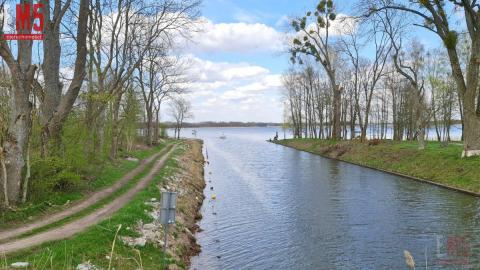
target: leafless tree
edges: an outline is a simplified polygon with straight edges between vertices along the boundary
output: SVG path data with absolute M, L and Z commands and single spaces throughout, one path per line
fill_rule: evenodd
M 413 39 L 409 45 L 409 49 L 405 50 L 402 46 L 404 41 L 404 26 L 403 19 L 399 16 L 398 12 L 393 12 L 389 10 L 384 10 L 377 13 L 376 18 L 382 23 L 385 33 L 389 36 L 393 49 L 393 62 L 397 72 L 403 76 L 410 84 L 412 92 L 412 118 L 416 120 L 412 122 L 415 127 L 409 130 L 413 133 L 409 134 L 409 139 L 417 138 L 419 143 L 419 149 L 425 149 L 425 141 L 426 129 L 430 121 L 431 115 L 431 111 L 425 96 L 425 79 L 424 68 L 425 52 L 422 44 Z
M 140 0 L 122 0 L 102 2 L 97 0 L 94 7 L 95 12 L 92 21 L 95 34 L 90 40 L 90 49 L 94 51 L 90 54 L 96 74 L 97 83 L 96 88 L 97 95 L 104 96 L 111 105 L 112 109 L 112 118 L 110 158 L 114 159 L 117 155 L 119 134 L 119 112 L 120 104 L 125 88 L 125 83 L 131 78 L 142 63 L 149 52 L 156 50 L 163 51 L 171 45 L 175 35 L 187 35 L 194 25 L 194 21 L 198 15 L 198 9 L 199 2 L 195 0 L 163 0 L 159 2 L 147 2 Z M 102 115 L 108 103 L 102 102 L 89 115 L 94 119 Z
M 392 47 L 389 36 L 383 31 L 380 23 L 376 20 L 367 21 L 363 22 L 363 25 L 354 28 L 346 26 L 344 36 L 341 40 L 342 47 L 349 59 L 353 68 L 353 81 L 352 86 L 355 105 L 361 131 L 361 142 L 367 140 L 367 130 L 370 122 L 369 119 L 372 105 L 372 101 L 377 85 L 385 74 L 384 69 Z M 360 57 L 360 51 L 365 43 L 373 44 L 374 52 L 373 61 Z M 366 36 L 366 39 L 361 40 L 360 36 Z
M 177 97 L 173 99 L 172 98 L 172 102 L 170 104 L 170 114 L 172 118 L 173 118 L 175 122 L 174 131 L 174 137 L 178 139 L 180 138 L 180 134 L 181 130 L 183 127 L 184 120 L 194 117 L 191 111 L 191 103 L 182 97 Z
M 43 62 L 41 68 L 44 80 L 44 86 L 37 82 L 35 89 L 40 102 L 40 120 L 42 127 L 42 154 L 45 155 L 48 151 L 47 146 L 51 138 L 55 140 L 53 146 L 58 147 L 60 139 L 60 133 L 63 123 L 72 109 L 82 86 L 85 76 L 85 71 L 87 52 L 87 30 L 89 14 L 89 0 L 80 0 L 78 7 L 72 7 L 72 0 L 67 0 L 63 4 L 61 0 L 56 0 L 52 3 L 48 0 L 39 1 L 46 7 L 44 10 L 44 19 Z M 61 28 L 65 25 L 65 15 L 71 9 L 78 10 L 76 17 L 78 21 L 76 28 L 76 33 L 73 38 L 76 43 L 75 62 L 73 69 L 73 77 L 65 93 L 63 93 L 64 87 L 60 74 L 62 54 L 60 38 L 62 34 Z
M 159 120 L 160 110 L 162 102 L 168 98 L 186 92 L 183 86 L 186 82 L 183 73 L 183 67 L 181 62 L 178 58 L 166 54 L 159 50 L 151 50 L 145 58 L 145 62 L 139 65 L 137 80 L 139 84 L 145 107 L 147 133 L 146 131 L 147 144 L 150 145 L 157 142 L 158 138 Z
M 436 34 L 443 42 L 447 52 L 453 77 L 455 80 L 463 108 L 464 128 L 464 149 L 463 156 L 467 156 L 480 155 L 480 95 L 478 90 L 479 86 L 480 54 L 480 24 L 479 3 L 475 1 L 462 0 L 440 1 L 429 0 L 409 1 L 407 6 L 403 1 L 385 0 L 372 0 L 366 1 L 367 15 L 380 12 L 384 10 L 396 10 L 412 15 L 422 21 L 414 23 Z M 447 4 L 451 4 L 455 7 L 455 12 L 462 12 L 469 38 L 470 50 L 465 68 L 462 67 L 459 52 L 458 42 L 459 38 L 458 33 L 455 29 L 455 24 L 452 22 L 451 9 Z

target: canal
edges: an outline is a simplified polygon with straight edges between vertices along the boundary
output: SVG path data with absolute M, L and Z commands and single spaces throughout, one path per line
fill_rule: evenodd
M 264 141 L 274 136 L 277 130 L 283 138 L 283 132 L 276 128 L 197 128 L 197 137 L 204 140 L 204 155 L 208 156 L 209 164 L 204 168 L 207 185 L 202 213 L 203 217 L 199 224 L 203 231 L 197 234 L 198 241 L 202 248 L 200 255 L 192 259 L 192 269 L 407 269 L 403 255 L 404 250 L 410 251 L 415 258 L 417 269 L 442 269 L 458 269 L 467 268 L 478 269 L 479 221 L 479 199 L 471 196 L 365 168 L 324 158 Z M 183 134 L 191 136 L 191 130 L 185 130 Z M 227 138 L 221 139 L 222 133 Z

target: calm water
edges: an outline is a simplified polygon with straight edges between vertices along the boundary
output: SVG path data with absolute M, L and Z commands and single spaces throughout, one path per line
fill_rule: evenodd
M 197 136 L 205 141 L 204 151 L 210 163 L 206 168 L 207 187 L 205 193 L 207 197 L 202 208 L 203 218 L 199 224 L 204 231 L 198 234 L 198 241 L 202 248 L 201 254 L 193 259 L 192 269 L 406 269 L 403 256 L 403 249 L 409 250 L 416 259 L 417 269 L 425 269 L 425 259 L 428 263 L 428 269 L 465 269 L 460 264 L 467 262 L 472 265 L 479 260 L 479 199 L 463 194 L 356 166 L 328 159 L 265 142 L 266 138 L 273 137 L 277 128 L 203 128 L 198 130 Z M 226 141 L 217 138 L 223 133 L 227 136 Z M 213 194 L 218 198 L 214 202 L 210 199 Z M 480 264 L 469 268 L 479 270 Z M 183 135 L 191 135 L 190 131 L 186 130 Z

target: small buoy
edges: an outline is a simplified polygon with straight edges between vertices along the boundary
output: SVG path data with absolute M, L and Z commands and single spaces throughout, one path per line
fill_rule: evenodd
M 210 190 L 213 190 L 215 188 L 211 187 L 210 186 Z
M 213 200 L 216 200 L 216 195 L 215 194 L 211 196 L 212 201 Z

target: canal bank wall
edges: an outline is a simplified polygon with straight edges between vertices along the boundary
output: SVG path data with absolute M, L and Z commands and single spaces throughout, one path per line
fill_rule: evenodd
M 202 151 L 203 141 L 190 139 L 185 141 L 183 154 L 177 157 L 176 160 L 180 170 L 164 182 L 160 189 L 163 190 L 174 190 L 178 192 L 176 223 L 170 236 L 169 240 L 169 249 L 167 253 L 174 258 L 177 263 L 169 265 L 168 269 L 188 269 L 189 267 L 191 258 L 199 254 L 201 249 L 197 242 L 195 235 L 200 229 L 197 223 L 202 217 L 200 212 L 204 198 L 203 192 L 206 185 L 204 178 L 204 167 L 205 161 Z
M 417 164 L 422 161 L 411 157 L 393 154 L 389 157 L 384 155 L 389 153 L 385 151 L 378 151 L 372 150 L 379 145 L 371 146 L 350 141 L 323 141 L 324 143 L 316 144 L 311 142 L 322 142 L 322 140 L 302 139 L 286 139 L 288 140 L 271 141 L 270 142 L 297 150 L 310 153 L 316 155 L 326 158 L 347 163 L 406 178 L 413 181 L 426 183 L 454 191 L 478 197 L 480 197 L 480 192 L 477 188 L 469 187 L 462 187 L 462 181 L 458 181 L 455 185 L 450 174 L 448 179 L 442 179 L 441 173 L 436 175 L 435 179 L 430 179 L 382 167 L 388 163 L 381 162 L 386 159 L 399 161 L 403 159 L 413 164 Z M 358 154 L 360 151 L 352 150 L 356 148 L 363 148 L 363 152 L 371 150 L 368 159 L 362 160 L 362 155 Z M 461 168 L 453 179 L 462 180 L 463 174 L 463 169 Z M 472 179 L 480 183 L 480 159 L 476 159 L 478 167 L 478 179 Z M 435 170 L 435 168 L 428 168 L 427 166 L 426 171 Z M 373 158 L 371 154 L 377 154 L 377 159 Z M 468 162 L 472 163 L 472 158 Z M 470 182 L 468 180 L 464 182 Z M 442 181 L 448 182 L 443 183 Z M 430 160 L 434 162 L 435 160 Z M 428 164 L 423 165 L 428 166 Z

